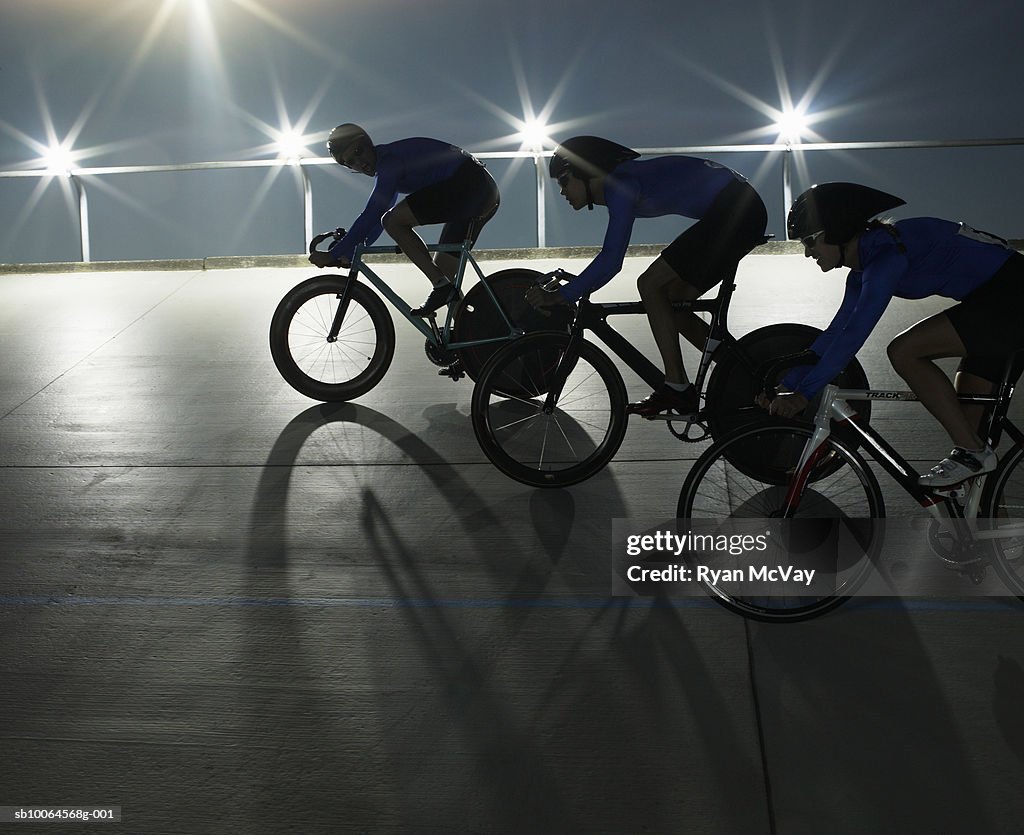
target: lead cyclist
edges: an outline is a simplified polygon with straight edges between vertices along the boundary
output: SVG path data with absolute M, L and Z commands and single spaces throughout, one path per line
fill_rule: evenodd
M 416 226 L 444 223 L 438 244 L 460 244 L 469 237 L 474 243 L 482 228 L 496 213 L 500 203 L 497 185 L 480 161 L 457 146 L 434 139 L 419 137 L 375 145 L 362 127 L 346 122 L 332 130 L 327 145 L 330 154 L 341 166 L 374 179 L 374 187 L 364 209 L 343 237 L 326 252 L 311 252 L 310 261 L 319 267 L 349 267 L 356 247 L 361 244 L 370 245 L 386 230 L 412 262 L 430 279 L 433 288 L 422 306 L 412 311 L 413 315 L 425 316 L 457 300 L 457 290 L 452 282 L 457 269 L 457 259 L 450 253 L 437 252 L 432 260 L 426 245 L 415 231 Z

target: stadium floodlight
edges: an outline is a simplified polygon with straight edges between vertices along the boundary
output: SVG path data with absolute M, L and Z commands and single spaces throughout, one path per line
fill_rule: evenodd
M 70 176 L 75 166 L 76 161 L 73 153 L 70 148 L 63 145 L 51 145 L 42 156 L 42 162 L 47 172 L 57 175 Z
M 773 126 L 778 133 L 778 141 L 784 142 L 788 144 L 798 144 L 809 131 L 810 122 L 805 112 L 799 108 L 783 110 Z
M 275 146 L 278 157 L 285 160 L 290 164 L 296 165 L 307 153 L 305 138 L 297 131 L 289 129 L 280 132 L 276 139 Z
M 528 119 L 523 122 L 518 134 L 518 138 L 523 148 L 527 148 L 531 150 L 539 150 L 552 143 L 548 133 L 549 129 L 548 125 L 541 120 L 537 119 Z

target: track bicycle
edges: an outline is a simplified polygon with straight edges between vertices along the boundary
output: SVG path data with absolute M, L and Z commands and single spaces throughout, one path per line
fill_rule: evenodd
M 615 356 L 654 389 L 663 383 L 665 374 L 607 322 L 611 316 L 646 314 L 643 302 L 591 302 L 588 295 L 581 299 L 569 331 L 531 333 L 496 350 L 476 381 L 472 400 L 472 421 L 477 440 L 489 460 L 507 476 L 533 487 L 565 487 L 594 476 L 614 457 L 624 437 L 628 422 L 626 389 L 615 361 L 585 336 L 589 332 L 598 338 Z M 728 310 L 736 284 L 731 281 L 721 282 L 717 297 L 674 303 L 674 309 L 710 313 L 709 331 L 694 380 L 703 406 L 697 414 L 664 413 L 646 419 L 665 422 L 673 437 L 688 443 L 722 437 L 735 428 L 764 420 L 764 412 L 754 405 L 755 396 L 762 390 L 763 367 L 780 357 L 804 353 L 821 331 L 805 324 L 783 323 L 763 327 L 736 339 L 728 329 Z M 844 386 L 868 385 L 861 365 L 854 359 L 836 380 Z M 860 409 L 867 420 L 869 403 Z
M 489 357 L 500 345 L 540 326 L 551 327 L 550 320 L 536 313 L 524 300 L 525 291 L 542 275 L 537 271 L 521 268 L 506 269 L 485 277 L 471 253 L 472 241 L 467 239 L 460 244 L 430 245 L 427 251 L 457 254 L 458 262 L 454 283 L 461 293 L 467 266 L 471 266 L 479 279 L 457 303 L 450 304 L 440 324 L 434 312 L 423 318 L 411 314 L 412 308 L 364 260 L 367 255 L 401 253 L 397 246 L 358 246 L 347 275 L 318 275 L 299 283 L 282 298 L 273 315 L 270 328 L 270 350 L 278 371 L 293 388 L 310 398 L 328 402 L 354 400 L 379 384 L 391 365 L 396 343 L 393 320 L 381 296 L 424 335 L 426 357 L 440 369 L 438 374 L 457 380 L 466 375 L 475 380 Z M 314 236 L 308 249 L 312 254 L 326 238 L 340 239 L 346 233 L 342 228 Z M 357 281 L 360 274 L 372 287 Z
M 945 566 L 979 584 L 990 566 L 1013 594 L 1024 600 L 1024 433 L 1007 417 L 1014 385 L 1009 367 L 994 396 L 961 395 L 961 403 L 986 406 L 986 438 L 993 449 L 1005 435 L 1012 444 L 1001 452 L 997 470 L 946 489 L 929 489 L 918 484 L 919 473 L 872 427 L 857 418 L 851 403 L 877 401 L 904 403 L 918 400 L 912 392 L 826 386 L 811 426 L 780 420 L 739 429 L 708 448 L 690 470 L 680 494 L 676 513 L 680 520 L 775 519 L 800 521 L 819 537 L 834 537 L 831 570 L 821 573 L 819 584 L 792 594 L 751 594 L 749 586 L 729 580 L 703 583 L 706 592 L 721 605 L 748 618 L 765 621 L 795 621 L 817 616 L 842 604 L 859 590 L 880 564 L 884 535 L 885 501 L 877 479 L 865 460 L 865 455 L 879 465 L 903 491 L 929 512 L 927 541 L 930 549 Z M 808 477 L 824 455 L 843 462 L 844 466 L 821 478 Z M 732 459 L 756 460 L 756 478 L 736 468 Z M 799 554 L 782 554 L 797 563 Z

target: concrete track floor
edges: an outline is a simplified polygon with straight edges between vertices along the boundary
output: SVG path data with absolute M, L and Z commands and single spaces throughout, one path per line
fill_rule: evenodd
M 505 478 L 480 454 L 468 421 L 471 384 L 436 377 L 416 332 L 399 320 L 396 362 L 380 387 L 350 405 L 319 406 L 289 389 L 267 355 L 267 326 L 277 300 L 311 269 L 0 275 L 0 799 L 0 805 L 121 806 L 124 823 L 45 827 L 46 831 L 162 833 L 710 833 L 1019 832 L 1024 814 L 1024 603 L 1004 597 L 857 601 L 820 620 L 781 627 L 747 622 L 700 598 L 664 605 L 609 596 L 611 519 L 671 516 L 688 466 L 706 445 L 682 445 L 656 424 L 633 424 L 615 462 L 592 480 L 566 490 L 535 491 Z M 797 256 L 750 256 L 742 266 L 730 324 L 738 335 L 775 320 L 827 324 L 843 284 Z M 876 412 L 896 446 L 921 463 L 941 457 L 947 443 L 918 406 Z M 897 384 L 884 359 L 885 339 L 942 304 L 895 302 L 861 357 L 875 386 Z M 634 258 L 598 298 L 630 299 L 645 259 Z M 419 301 L 426 283 L 405 265 L 382 269 L 408 299 Z M 651 347 L 643 319 L 625 332 Z M 644 385 L 626 374 L 630 395 L 644 395 Z

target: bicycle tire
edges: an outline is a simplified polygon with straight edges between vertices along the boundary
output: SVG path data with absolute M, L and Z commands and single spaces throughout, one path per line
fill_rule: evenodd
M 768 418 L 766 413 L 754 404 L 754 399 L 761 391 L 761 383 L 750 370 L 782 357 L 805 351 L 822 332 L 812 326 L 794 323 L 781 323 L 764 327 L 748 333 L 738 341 L 736 350 L 729 351 L 716 366 L 709 380 L 706 407 L 709 431 L 713 439 L 723 438 L 745 426 L 766 422 Z M 844 388 L 868 388 L 867 375 L 855 357 L 833 381 Z M 838 458 L 832 457 L 819 463 L 812 475 L 813 481 L 828 474 L 843 464 Z M 852 404 L 863 424 L 870 420 L 870 401 L 858 401 Z M 820 401 L 819 395 L 810 401 L 802 416 L 808 422 L 812 421 Z M 761 475 L 748 462 L 745 474 L 754 477 Z M 737 459 L 734 464 L 742 469 L 744 462 Z M 833 430 L 842 434 L 834 423 Z
M 621 375 L 612 360 L 593 344 L 581 339 L 572 355 L 565 353 L 571 339 L 567 333 L 543 332 L 526 335 L 502 347 L 488 362 L 474 388 L 472 403 L 472 423 L 479 445 L 490 461 L 507 476 L 533 487 L 566 487 L 591 477 L 607 464 L 618 450 L 626 431 L 626 391 Z M 559 401 L 551 414 L 543 413 L 544 400 L 558 370 L 566 378 Z
M 564 329 L 568 323 L 564 315 L 555 320 L 539 312 L 526 302 L 525 295 L 527 290 L 543 277 L 543 273 L 528 268 L 512 268 L 493 273 L 471 287 L 457 309 L 452 329 L 451 341 L 457 343 L 500 337 L 507 333 L 507 324 L 487 290 L 485 283 L 490 287 L 512 325 L 526 333 L 547 330 Z M 503 346 L 503 341 L 459 349 L 464 371 L 473 381 L 478 380 L 488 360 Z
M 792 622 L 820 616 L 847 601 L 868 579 L 882 544 L 881 518 L 885 516 L 884 501 L 878 482 L 862 457 L 843 440 L 833 437 L 828 442 L 830 453 L 842 459 L 843 466 L 806 487 L 790 530 L 802 537 L 821 535 L 821 542 L 804 543 L 796 549 L 791 541 L 780 548 L 779 559 L 836 560 L 821 574 L 813 595 L 747 597 L 736 592 L 733 583 L 700 582 L 710 597 L 725 608 L 750 619 L 767 622 Z M 719 521 L 738 518 L 777 518 L 789 484 L 789 476 L 814 428 L 791 424 L 767 423 L 742 427 L 708 448 L 693 465 L 682 487 L 677 507 L 678 519 Z M 748 461 L 756 454 L 763 458 L 754 469 L 771 473 L 769 481 L 760 481 L 732 464 L 735 459 Z
M 393 359 L 396 341 L 393 321 L 385 305 L 373 291 L 358 282 L 352 287 L 350 304 L 336 342 L 327 342 L 327 335 L 333 321 L 339 295 L 350 279 L 345 276 L 314 276 L 297 285 L 285 295 L 275 310 L 270 327 L 270 350 L 275 364 L 285 381 L 297 391 L 312 399 L 328 402 L 348 401 L 360 396 L 375 387 L 385 375 Z
M 1024 524 L 1024 453 L 1024 449 L 1015 446 L 989 479 L 982 501 L 982 507 L 989 520 L 1012 519 L 1018 524 Z M 1024 538 L 1015 536 L 1012 540 L 991 539 L 991 562 L 1002 582 L 1020 599 L 1024 600 Z

